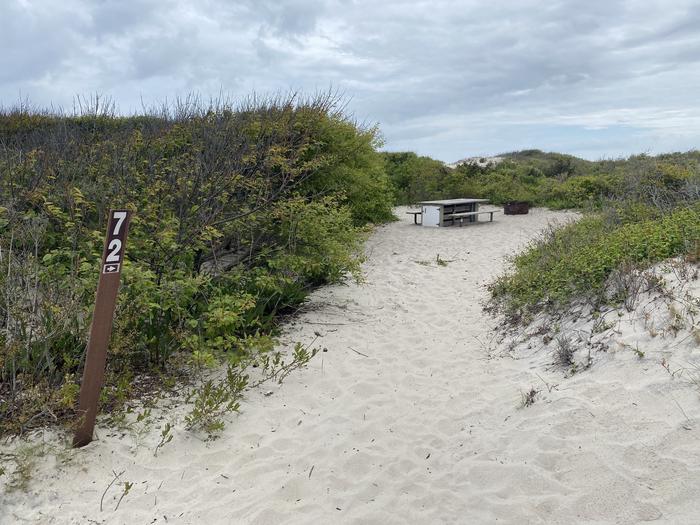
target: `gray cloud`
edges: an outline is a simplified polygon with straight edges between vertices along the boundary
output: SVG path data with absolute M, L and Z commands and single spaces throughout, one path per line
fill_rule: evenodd
M 140 109 L 142 99 L 149 103 L 195 91 L 207 96 L 223 92 L 235 97 L 254 91 L 312 90 L 336 87 L 351 97 L 349 108 L 359 119 L 379 122 L 389 149 L 411 149 L 446 160 L 525 147 L 567 151 L 593 157 L 697 147 L 700 136 L 700 107 L 695 99 L 700 83 L 700 6 L 695 1 L 593 0 L 585 3 L 572 0 L 489 2 L 478 1 L 242 0 L 205 0 L 197 3 L 174 0 L 6 0 L 0 4 L 0 46 L 6 51 L 0 61 L 0 103 L 10 105 L 24 95 L 36 104 L 71 106 L 74 95 L 99 92 L 115 99 L 124 114 Z

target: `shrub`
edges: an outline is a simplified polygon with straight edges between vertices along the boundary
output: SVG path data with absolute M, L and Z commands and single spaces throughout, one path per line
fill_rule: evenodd
M 0 307 L 0 431 L 45 422 L 54 415 L 69 415 L 86 343 L 102 248 L 105 219 L 110 208 L 125 207 L 137 210 L 131 224 L 109 357 L 108 386 L 129 397 L 140 373 L 154 377 L 170 373 L 184 351 L 187 362 L 201 366 L 270 350 L 277 315 L 303 301 L 311 286 L 359 275 L 364 224 L 391 220 L 392 190 L 376 147 L 381 143 L 376 129 L 359 126 L 342 114 L 338 100 L 329 94 L 303 100 L 293 95 L 288 98 L 252 99 L 236 106 L 224 102 L 206 106 L 191 98 L 141 116 L 125 118 L 112 114 L 110 105 L 90 108 L 82 115 L 65 116 L 19 109 L 0 113 Z
M 611 274 L 625 265 L 632 267 L 642 267 L 684 253 L 700 239 L 700 208 L 696 206 L 678 209 L 657 219 L 629 223 L 615 223 L 602 214 L 591 215 L 560 229 L 551 229 L 524 252 L 514 258 L 512 271 L 497 279 L 490 287 L 491 294 L 498 305 L 514 318 L 527 318 L 529 314 L 544 308 L 557 308 L 568 305 L 576 298 L 584 297 L 594 302 L 606 301 L 606 283 Z

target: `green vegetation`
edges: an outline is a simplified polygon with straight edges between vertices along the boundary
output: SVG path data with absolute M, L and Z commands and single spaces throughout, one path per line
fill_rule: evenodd
M 527 201 L 534 205 L 546 205 L 553 208 L 575 207 L 585 204 L 587 200 L 598 197 L 608 189 L 609 180 L 599 177 L 600 173 L 595 163 L 560 154 L 548 154 L 535 150 L 500 155 L 500 161 L 488 164 L 464 163 L 451 170 L 441 162 L 425 157 L 419 157 L 412 153 L 384 153 L 388 174 L 396 189 L 397 204 L 410 204 L 418 201 L 467 195 L 491 200 L 495 205 L 510 201 Z M 590 177 L 582 179 L 584 173 Z
M 380 145 L 376 128 L 362 128 L 343 115 L 333 95 L 301 100 L 293 98 L 253 99 L 237 107 L 223 103 L 205 106 L 192 99 L 133 118 L 118 117 L 98 99 L 80 116 L 64 116 L 21 108 L 0 113 L 0 432 L 22 432 L 37 425 L 70 419 L 75 406 L 102 249 L 106 215 L 110 208 L 125 207 L 136 210 L 130 231 L 109 358 L 103 409 L 110 411 L 142 391 L 172 384 L 173 376 L 226 361 L 236 368 L 235 391 L 247 382 L 246 367 L 258 365 L 272 351 L 277 317 L 302 302 L 312 287 L 358 275 L 365 224 L 391 220 L 392 189 L 376 147 Z M 313 350 L 294 356 L 292 363 L 274 362 L 270 370 L 299 367 L 313 355 Z M 216 424 L 217 418 L 205 412 L 215 392 L 209 398 L 194 402 L 200 418 Z
M 537 311 L 566 308 L 576 299 L 586 300 L 595 306 L 609 302 L 625 304 L 629 308 L 641 287 L 638 271 L 656 263 L 675 256 L 684 256 L 688 262 L 697 262 L 698 247 L 700 243 L 700 205 L 699 201 L 700 177 L 696 174 L 694 178 L 687 179 L 685 188 L 674 188 L 673 201 L 657 198 L 668 189 L 662 186 L 656 194 L 650 190 L 647 194 L 647 203 L 640 198 L 606 204 L 601 210 L 586 215 L 579 221 L 558 229 L 552 228 L 526 250 L 513 258 L 513 269 L 489 286 L 495 304 L 514 320 L 528 321 Z
M 451 169 L 437 161 L 410 153 L 384 153 L 388 174 L 396 189 L 397 204 L 409 204 L 422 200 L 463 196 L 488 199 L 497 206 L 509 201 L 526 201 L 532 205 L 560 209 L 574 208 L 585 209 L 599 209 L 609 200 L 633 201 L 646 197 L 642 192 L 652 190 L 661 206 L 663 200 L 674 200 L 668 194 L 684 187 L 688 179 L 694 177 L 700 169 L 700 152 L 663 155 L 657 157 L 635 156 L 625 160 L 606 160 L 593 162 L 566 155 L 530 150 L 520 152 L 502 154 L 500 162 L 484 166 L 466 163 Z
M 631 222 L 621 222 L 619 217 L 601 214 L 593 214 L 563 228 L 550 230 L 527 250 L 514 258 L 514 271 L 500 278 L 491 287 L 493 298 L 504 301 L 507 312 L 520 318 L 543 308 L 558 308 L 568 305 L 573 299 L 585 297 L 596 303 L 612 300 L 624 301 L 625 297 L 610 297 L 608 279 L 614 271 L 623 268 L 629 271 L 675 256 L 689 253 L 700 241 L 700 205 L 681 207 L 661 217 Z
M 498 161 L 465 163 L 451 169 L 437 161 L 410 153 L 383 153 L 388 173 L 396 189 L 396 204 L 410 204 L 422 200 L 463 196 L 488 199 L 498 205 L 510 201 L 526 201 L 532 205 L 560 209 L 576 208 L 586 213 L 583 219 L 558 230 L 552 229 L 520 255 L 514 257 L 512 270 L 490 286 L 495 307 L 508 315 L 511 320 L 528 321 L 534 313 L 544 309 L 565 308 L 576 299 L 586 299 L 595 304 L 607 301 L 625 301 L 625 275 L 666 258 L 683 255 L 696 261 L 700 232 L 700 151 L 653 156 L 639 155 L 623 160 L 588 161 L 567 155 L 529 150 L 499 155 Z M 609 278 L 617 274 L 622 288 L 611 294 Z
M 411 153 L 378 153 L 379 131 L 357 125 L 342 113 L 333 95 L 305 99 L 252 99 L 237 107 L 223 103 L 205 106 L 193 99 L 130 118 L 118 117 L 98 99 L 81 115 L 65 116 L 22 108 L 0 112 L 0 433 L 22 433 L 35 426 L 73 420 L 100 261 L 106 217 L 110 208 L 134 208 L 101 408 L 112 413 L 138 395 L 185 382 L 192 385 L 187 427 L 211 433 L 221 429 L 223 414 L 237 410 L 245 389 L 281 379 L 307 363 L 319 349 L 300 343 L 288 357 L 274 351 L 278 318 L 298 306 L 314 286 L 360 276 L 361 248 L 369 224 L 393 220 L 392 205 L 455 196 L 484 197 L 497 204 L 513 200 L 557 208 L 579 208 L 589 212 L 581 221 L 548 233 L 515 259 L 513 270 L 496 281 L 491 289 L 496 305 L 513 319 L 526 320 L 541 309 L 565 306 L 581 296 L 596 302 L 621 299 L 609 295 L 606 283 L 613 273 L 685 253 L 697 260 L 700 237 L 700 152 L 596 162 L 534 150 L 504 154 L 500 162 L 484 166 L 466 163 L 453 170 L 438 161 Z M 202 371 L 224 364 L 225 376 L 217 380 Z M 436 256 L 438 267 L 450 263 Z
M 453 171 L 442 162 L 428 157 L 421 157 L 411 152 L 401 152 L 399 153 L 382 153 L 386 166 L 386 171 L 395 189 L 395 198 L 396 204 L 410 204 L 423 200 L 442 198 L 447 198 L 448 196 L 461 195 L 451 182 Z

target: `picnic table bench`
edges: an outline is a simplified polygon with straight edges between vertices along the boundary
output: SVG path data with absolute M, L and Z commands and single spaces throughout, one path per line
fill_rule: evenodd
M 488 211 L 477 211 L 453 213 L 444 214 L 444 219 L 451 220 L 454 222 L 459 222 L 460 227 L 461 227 L 466 217 L 475 217 L 482 214 L 489 214 L 489 222 L 493 222 L 493 217 L 494 213 L 499 213 L 500 210 L 492 210 Z M 418 225 L 422 224 L 422 210 L 410 210 L 405 213 L 413 216 L 414 220 L 414 224 Z M 418 222 L 419 215 L 421 218 L 421 222 Z
M 490 211 L 478 211 L 470 212 L 454 213 L 450 215 L 452 219 L 459 219 L 460 228 L 462 225 L 462 223 L 465 217 L 470 217 L 477 216 L 483 214 L 489 214 L 490 216 L 489 222 L 493 222 L 493 215 L 499 211 L 497 210 L 492 210 Z
M 405 212 L 408 214 L 412 214 L 414 217 L 414 224 L 423 224 L 421 223 L 423 222 L 419 223 L 417 219 L 419 215 L 420 217 L 421 215 L 421 222 L 422 220 L 422 211 L 418 210 L 419 211 L 409 211 Z
M 420 210 L 409 210 L 406 213 L 414 216 L 414 224 L 425 226 L 452 226 L 458 223 L 461 227 L 465 222 L 470 223 L 478 222 L 478 216 L 482 214 L 489 214 L 489 222 L 493 222 L 493 215 L 496 211 L 479 211 L 479 204 L 489 202 L 485 199 L 467 198 L 457 198 L 432 201 L 419 202 Z M 420 223 L 418 218 L 420 215 Z

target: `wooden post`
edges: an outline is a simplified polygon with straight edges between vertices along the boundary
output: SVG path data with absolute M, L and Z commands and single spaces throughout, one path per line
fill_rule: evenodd
M 100 394 L 104 376 L 108 344 L 111 332 L 118 291 L 127 235 L 131 214 L 130 210 L 111 210 L 109 214 L 108 226 L 96 296 L 95 306 L 87 349 L 84 369 L 80 392 L 78 412 L 79 420 L 73 442 L 73 447 L 82 447 L 92 441 Z

